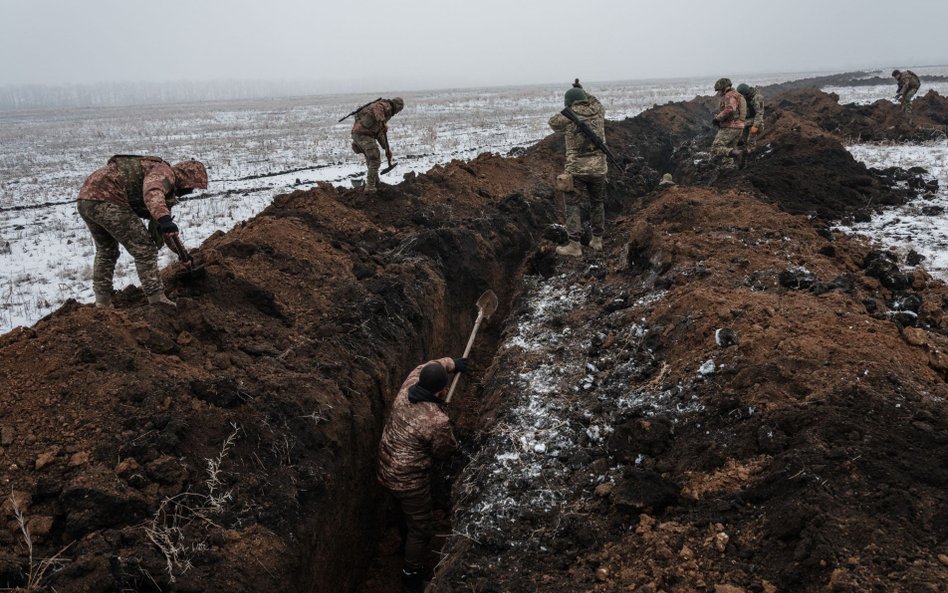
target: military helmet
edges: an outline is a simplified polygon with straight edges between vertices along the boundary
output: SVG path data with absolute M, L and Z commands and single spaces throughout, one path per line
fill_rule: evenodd
M 728 78 L 721 78 L 716 81 L 714 87 L 714 91 L 721 92 L 726 90 L 732 86 L 732 81 Z
M 574 86 L 565 93 L 564 100 L 565 107 L 570 107 L 574 102 L 587 101 L 588 97 L 582 88 Z
M 744 83 L 740 83 L 736 88 L 739 93 L 746 96 L 751 93 L 752 87 Z
M 393 107 L 393 114 L 399 113 L 404 107 L 404 100 L 400 97 L 395 97 L 390 100 Z
M 175 185 L 177 190 L 192 189 L 206 189 L 208 186 L 208 176 L 205 166 L 199 161 L 191 159 L 174 164 L 172 168 L 175 174 Z
M 896 69 L 892 71 L 891 76 L 894 77 L 898 77 L 901 73 L 901 71 L 897 69 Z
M 448 378 L 446 369 L 439 363 L 432 362 L 425 365 L 422 369 L 419 375 L 418 385 L 432 393 L 436 393 L 442 390 L 448 384 Z

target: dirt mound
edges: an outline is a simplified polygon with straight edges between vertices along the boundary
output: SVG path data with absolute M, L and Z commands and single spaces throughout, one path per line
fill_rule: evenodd
M 687 556 L 663 524 L 695 554 L 722 547 L 718 522 L 729 535 L 721 556 L 701 555 L 700 578 L 764 588 L 763 579 L 789 590 L 818 590 L 838 568 L 860 583 L 880 583 L 894 573 L 890 590 L 918 590 L 940 574 L 930 558 L 944 534 L 944 465 L 945 433 L 942 376 L 946 368 L 943 287 L 877 253 L 775 209 L 833 217 L 867 200 L 883 204 L 893 183 L 846 157 L 840 138 L 815 120 L 779 106 L 769 112 L 765 147 L 747 170 L 717 180 L 713 189 L 687 187 L 652 194 L 661 172 L 679 171 L 710 142 L 713 98 L 659 107 L 608 127 L 609 141 L 628 169 L 610 171 L 609 210 L 629 215 L 609 229 L 610 258 L 562 264 L 542 237 L 555 235 L 552 180 L 563 164 L 562 138 L 550 137 L 513 159 L 490 155 L 434 168 L 370 197 L 328 186 L 278 197 L 259 217 L 210 238 L 197 252 L 207 265 L 208 277 L 189 282 L 163 271 L 177 312 L 149 308 L 137 288 L 123 292 L 110 312 L 70 303 L 35 326 L 0 336 L 0 373 L 6 393 L 0 404 L 0 478 L 12 492 L 0 505 L 0 586 L 79 591 L 355 590 L 367 577 L 364 593 L 391 589 L 398 547 L 365 577 L 384 529 L 385 499 L 374 481 L 375 450 L 388 399 L 408 371 L 421 360 L 458 350 L 473 323 L 472 304 L 488 286 L 501 295 L 501 305 L 474 355 L 481 369 L 451 410 L 469 458 L 514 463 L 490 433 L 525 416 L 545 427 L 554 390 L 512 414 L 510 384 L 525 390 L 563 383 L 568 402 L 552 459 L 540 441 L 516 441 L 549 463 L 563 464 L 545 486 L 500 472 L 482 480 L 540 505 L 532 509 L 500 507 L 514 527 L 481 520 L 485 538 L 453 539 L 436 590 L 508 590 L 615 590 L 635 584 L 643 573 L 666 589 L 701 586 L 691 572 L 677 572 L 667 550 Z M 477 513 L 477 466 L 458 481 L 457 524 Z M 718 370 L 699 372 L 713 351 L 708 334 L 726 322 L 737 344 L 714 356 Z M 545 549 L 516 559 L 508 536 L 533 534 Z M 497 344 L 529 330 L 539 345 L 528 353 Z M 570 511 L 550 527 L 543 504 L 563 502 Z M 538 314 L 529 304 L 533 294 L 558 299 Z M 861 546 L 870 533 L 877 548 Z
M 942 307 L 948 292 L 942 283 L 928 285 L 921 274 L 900 289 L 930 306 L 918 319 L 926 329 L 902 328 L 892 321 L 905 294 L 879 284 L 866 247 L 841 236 L 823 237 L 804 219 L 787 215 L 745 193 L 674 188 L 649 198 L 646 208 L 615 224 L 609 257 L 557 265 L 553 276 L 530 283 L 514 313 L 516 324 L 484 384 L 484 398 L 500 403 L 499 417 L 461 481 L 452 542 L 432 591 L 714 591 L 938 590 L 948 571 L 936 555 L 944 552 L 948 474 L 943 455 L 927 454 L 948 449 L 948 425 L 944 417 L 946 369 L 938 344 L 946 342 Z

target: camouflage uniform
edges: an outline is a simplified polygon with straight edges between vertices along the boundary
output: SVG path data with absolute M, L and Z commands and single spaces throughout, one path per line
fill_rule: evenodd
M 895 77 L 898 83 L 897 98 L 900 98 L 901 107 L 904 112 L 911 114 L 912 110 L 911 106 L 911 102 L 920 87 L 920 80 L 912 71 L 908 70 L 901 72 Z
M 719 113 L 713 118 L 721 125 L 711 145 L 711 154 L 720 160 L 721 166 L 732 169 L 735 165 L 733 157 L 744 129 L 744 123 L 747 112 L 747 104 L 745 98 L 732 88 L 728 88 L 720 99 Z
M 400 502 L 408 524 L 405 547 L 405 566 L 412 569 L 420 569 L 433 533 L 431 492 L 429 472 L 434 458 L 446 458 L 458 447 L 448 417 L 439 404 L 425 401 L 411 403 L 408 398 L 409 389 L 417 383 L 426 363 L 415 368 L 406 378 L 392 404 L 390 415 L 384 427 L 379 447 L 378 479 Z M 449 373 L 456 369 L 453 358 L 442 358 L 432 361 L 442 365 Z
M 763 131 L 764 121 L 764 104 L 762 94 L 754 87 L 750 87 L 746 95 L 742 94 L 745 99 L 747 108 L 746 117 L 741 140 L 748 152 L 752 152 L 756 147 L 757 137 Z M 757 128 L 757 134 L 751 134 L 751 128 Z
M 355 121 L 351 130 L 352 144 L 352 150 L 357 154 L 363 154 L 367 163 L 366 191 L 373 192 L 377 190 L 379 179 L 379 169 L 381 165 L 381 155 L 378 144 L 388 151 L 387 136 L 387 122 L 400 110 L 403 103 L 401 99 L 397 97 L 391 100 L 382 99 L 374 102 L 361 109 L 355 116 Z
M 565 132 L 566 148 L 566 164 L 564 173 L 573 179 L 565 181 L 567 189 L 563 188 L 558 179 L 556 190 L 556 201 L 566 212 L 566 226 L 570 241 L 579 241 L 582 233 L 581 207 L 582 199 L 581 188 L 589 198 L 591 208 L 590 217 L 591 231 L 594 237 L 603 237 L 605 221 L 605 211 L 604 204 L 608 164 L 606 154 L 597 148 L 579 129 L 574 123 L 560 112 L 550 118 L 549 125 L 555 132 Z M 574 102 L 571 108 L 583 122 L 587 124 L 605 144 L 604 108 L 593 95 L 586 93 L 587 100 Z
M 111 298 L 114 269 L 119 255 L 118 244 L 122 245 L 133 256 L 143 291 L 150 297 L 163 293 L 157 265 L 157 246 L 140 219 L 146 217 L 156 221 L 170 214 L 170 207 L 175 201 L 176 193 L 188 189 L 207 187 L 207 175 L 203 164 L 197 161 L 185 161 L 172 166 L 158 157 L 128 157 L 118 156 L 112 158 L 107 165 L 93 172 L 85 181 L 78 196 L 77 207 L 80 215 L 89 228 L 96 246 L 93 274 L 93 286 L 97 303 L 108 303 Z

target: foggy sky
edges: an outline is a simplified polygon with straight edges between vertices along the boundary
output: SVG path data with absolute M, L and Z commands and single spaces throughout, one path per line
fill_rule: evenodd
M 162 0 L 148 3 L 131 0 L 0 0 L 0 84 L 83 84 L 120 81 L 293 80 L 325 82 L 327 90 L 416 89 L 527 84 L 566 81 L 578 76 L 592 81 L 879 68 L 948 63 L 948 44 L 943 33 L 948 17 L 948 0 L 764 0 L 730 4 L 712 0 L 387 0 Z

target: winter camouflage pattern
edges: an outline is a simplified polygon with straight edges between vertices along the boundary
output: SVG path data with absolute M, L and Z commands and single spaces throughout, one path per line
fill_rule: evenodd
M 157 264 L 157 248 L 142 222 L 126 204 L 120 204 L 107 200 L 96 200 L 84 199 L 77 202 L 79 214 L 89 228 L 96 246 L 93 271 L 93 287 L 97 300 L 108 300 L 112 295 L 114 268 L 119 256 L 119 243 L 133 256 L 142 288 L 147 296 L 161 293 L 162 287 Z
M 417 383 L 424 364 L 415 368 L 407 377 L 393 401 L 390 415 L 384 427 L 379 447 L 378 479 L 383 486 L 395 492 L 416 491 L 429 488 L 429 472 L 434 458 L 446 458 L 458 447 L 447 415 L 438 404 L 431 402 L 410 403 L 408 399 L 408 389 Z M 449 373 L 454 371 L 453 358 L 442 358 L 428 362 L 439 362 Z
M 920 79 L 910 70 L 900 72 L 896 79 L 898 83 L 897 97 L 899 97 L 902 110 L 911 114 L 911 102 L 920 87 Z
M 605 176 L 608 170 L 607 156 L 582 134 L 578 127 L 564 115 L 558 113 L 549 119 L 549 125 L 555 132 L 564 132 L 566 141 L 566 161 L 565 172 L 572 175 Z M 600 102 L 592 95 L 587 93 L 587 101 L 577 101 L 571 107 L 572 111 L 595 132 L 598 137 L 605 143 L 604 109 Z
M 571 241 L 579 241 L 582 235 L 583 228 L 581 214 L 581 207 L 583 200 L 583 193 L 587 194 L 590 205 L 590 220 L 591 232 L 593 236 L 602 237 L 604 233 L 605 217 L 605 209 L 604 205 L 606 182 L 605 176 L 579 175 L 573 175 L 574 191 L 560 192 L 566 213 L 566 227 L 568 236 Z
M 713 118 L 720 123 L 722 129 L 735 129 L 742 130 L 747 114 L 747 103 L 743 96 L 733 88 L 729 88 L 721 98 L 719 106 L 719 113 Z

